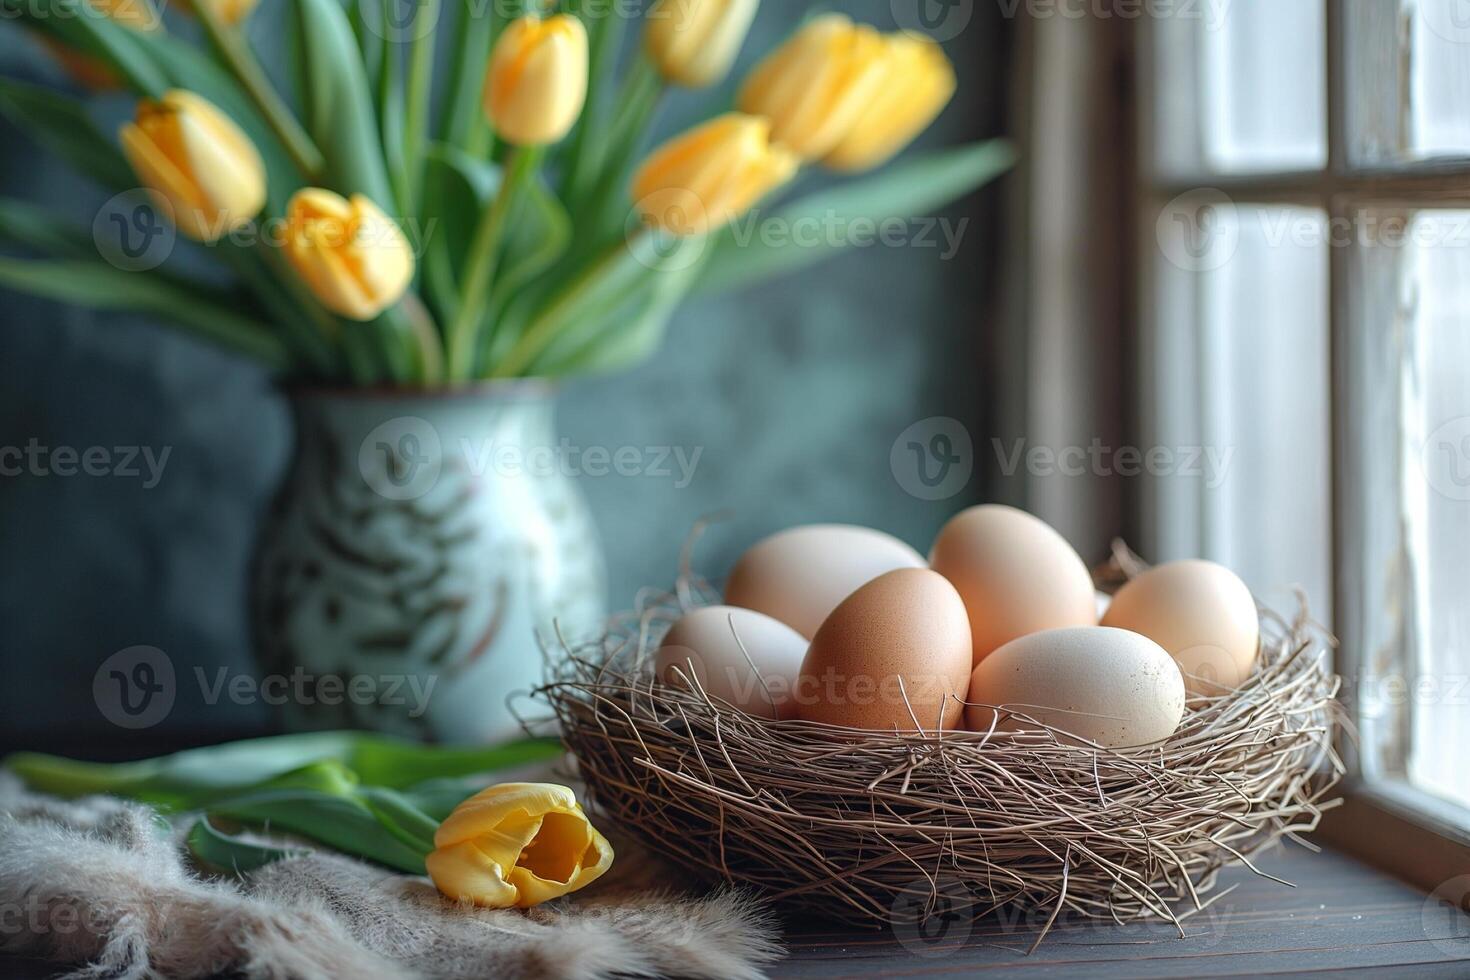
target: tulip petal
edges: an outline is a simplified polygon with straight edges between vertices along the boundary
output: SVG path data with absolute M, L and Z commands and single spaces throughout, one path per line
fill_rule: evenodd
M 427 870 L 437 889 L 446 896 L 457 900 L 470 901 L 487 908 L 509 908 L 514 906 L 519 895 L 517 888 L 505 881 L 501 865 L 478 849 L 472 841 L 433 851 L 425 860 Z

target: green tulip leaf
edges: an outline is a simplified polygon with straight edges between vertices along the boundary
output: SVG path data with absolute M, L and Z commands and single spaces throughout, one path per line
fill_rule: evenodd
M 396 870 L 419 875 L 425 874 L 424 858 L 427 851 L 399 836 L 398 829 L 385 826 L 372 809 L 355 795 L 337 795 L 310 789 L 274 789 L 219 801 L 208 808 L 208 817 L 222 817 L 249 825 L 297 835 L 344 853 L 369 860 Z
M 464 261 L 469 252 L 480 215 L 499 189 L 503 174 L 498 166 L 472 156 L 456 146 L 434 142 L 427 153 L 423 226 L 424 241 L 423 274 L 429 297 L 443 322 L 450 322 L 458 306 Z
M 843 227 L 860 221 L 871 225 L 896 218 L 909 219 L 928 214 L 1004 174 L 1016 160 L 1013 148 L 1005 140 L 991 140 L 955 148 L 937 151 L 884 171 L 822 190 L 772 210 L 766 216 L 742 221 L 717 233 L 714 252 L 699 289 L 706 292 L 737 288 L 778 275 L 789 274 L 826 259 L 850 243 L 842 240 L 814 244 L 790 234 L 764 235 L 759 232 L 761 222 L 777 223 L 784 231 L 803 221 Z
M 0 239 L 42 252 L 53 257 L 83 260 L 97 258 L 97 247 L 92 237 L 51 212 L 24 201 L 0 198 Z
M 362 785 L 404 790 L 432 780 L 458 779 L 546 761 L 558 757 L 563 749 L 554 739 L 528 739 L 497 746 L 456 747 L 423 745 L 417 742 L 357 732 L 322 732 L 244 740 L 136 762 L 109 764 L 83 762 L 43 754 L 23 753 L 7 757 L 2 764 L 36 791 L 67 798 L 96 794 L 124 796 L 168 810 L 186 811 L 237 795 L 270 780 L 301 773 L 314 763 L 336 761 L 356 776 Z
M 23 18 L 65 45 L 98 60 L 110 68 L 139 94 L 157 98 L 169 87 L 167 79 L 142 48 L 143 33 L 118 23 L 90 6 L 87 0 L 5 0 L 6 19 Z
M 278 861 L 302 856 L 310 852 L 304 849 L 282 848 L 248 842 L 226 834 L 214 827 L 208 819 L 200 818 L 190 830 L 186 840 L 189 851 L 197 862 L 217 872 L 242 876 Z
M 631 302 L 603 317 L 590 338 L 584 338 L 580 345 L 558 360 L 557 351 L 567 345 L 556 345 L 537 366 L 539 370 L 552 375 L 612 372 L 634 366 L 654 355 L 663 343 L 668 323 L 699 277 L 710 254 L 701 240 L 687 239 L 672 244 L 657 272 L 632 293 Z
M 475 131 L 486 126 L 481 105 L 481 98 L 485 74 L 493 39 L 493 17 L 487 14 L 482 0 L 460 0 L 458 18 L 455 28 L 457 38 L 439 133 L 440 140 L 462 148 L 467 148 Z
M 39 144 L 54 153 L 79 172 L 110 190 L 120 190 L 137 186 L 137 179 L 115 142 L 105 137 L 92 120 L 84 102 L 53 90 L 0 77 L 0 112 L 19 128 L 30 133 Z
M 518 205 L 509 223 L 502 248 L 503 253 L 491 300 L 491 309 L 497 309 L 537 277 L 550 268 L 565 254 L 572 239 L 573 225 L 571 217 L 558 199 L 536 174 L 523 185 Z
M 305 126 L 326 159 L 327 172 L 331 188 L 345 195 L 362 192 L 386 211 L 393 211 L 393 202 L 366 73 L 352 29 L 339 0 L 294 0 L 300 44 L 298 72 L 302 82 Z
M 163 276 L 117 268 L 100 261 L 59 260 L 55 261 L 27 260 L 0 257 L 0 285 L 72 305 L 104 310 L 148 313 L 172 321 L 201 337 L 250 356 L 274 369 L 285 369 L 289 364 L 289 353 L 267 326 L 234 312 L 230 300 L 185 287 Z

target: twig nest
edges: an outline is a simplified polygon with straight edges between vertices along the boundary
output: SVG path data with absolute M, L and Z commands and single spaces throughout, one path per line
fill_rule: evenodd
M 542 695 L 549 701 L 595 805 L 648 847 L 710 877 L 751 887 L 796 910 L 879 927 L 889 926 L 903 896 L 944 893 L 954 912 L 982 914 L 1007 905 L 1044 918 L 1057 914 L 1122 921 L 1148 916 L 1178 923 L 1206 905 L 1220 868 L 1244 861 L 1268 843 L 1314 829 L 1343 770 L 1334 750 L 1337 680 L 1330 671 L 1330 638 L 1313 626 L 1304 608 L 1291 620 L 1262 611 L 1260 657 L 1238 687 L 1216 697 L 1188 697 L 1178 726 L 1166 739 L 1132 749 L 1083 744 L 1059 721 L 1033 716 L 1015 730 L 947 731 L 874 715 L 874 730 L 839 729 L 807 720 L 772 720 L 693 686 L 660 682 L 653 666 L 662 632 L 689 611 L 717 600 L 707 583 L 687 576 L 674 594 L 650 597 L 641 609 L 613 620 L 603 641 L 556 656 Z M 876 647 L 896 641 L 854 614 L 840 628 Z M 1100 587 L 1115 586 L 1140 569 L 1122 550 L 1112 566 L 1099 572 Z M 935 587 L 931 615 L 955 617 L 962 612 Z M 907 572 L 891 580 L 902 585 L 925 578 Z M 1155 678 L 1142 667 L 1129 675 L 1150 684 Z M 1118 732 L 1120 742 L 1152 732 Z M 1110 702 L 1110 691 L 1086 694 Z

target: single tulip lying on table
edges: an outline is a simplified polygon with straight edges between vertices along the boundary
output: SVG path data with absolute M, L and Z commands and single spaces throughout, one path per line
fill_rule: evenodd
M 569 788 L 550 784 L 507 783 L 473 791 L 474 777 L 555 758 L 562 750 L 557 742 L 540 738 L 487 748 L 444 748 L 362 733 L 336 732 L 247 740 L 133 763 L 97 764 L 32 753 L 11 755 L 2 764 L 35 791 L 68 798 L 107 793 L 147 803 L 167 815 L 197 815 L 188 834 L 188 845 L 198 862 L 225 872 L 244 873 L 300 852 L 287 845 L 261 844 L 226 832 L 225 827 L 257 828 L 291 835 L 406 873 L 430 876 L 444 896 L 490 908 L 530 907 L 581 889 L 605 873 L 613 861 L 612 847 L 591 824 Z
M 807 266 L 849 243 L 834 235 L 817 242 L 732 228 L 744 220 L 845 226 L 922 216 L 1003 173 L 1012 160 L 1008 145 L 994 140 L 918 156 L 900 166 L 760 211 L 808 165 L 846 176 L 885 165 L 933 121 L 956 91 L 955 72 L 937 43 L 914 33 L 883 33 L 833 12 L 810 19 L 744 78 L 733 106 L 717 106 L 706 121 L 650 150 L 651 122 L 669 89 L 712 87 L 729 77 L 758 8 L 758 0 L 659 0 L 648 8 L 636 57 L 622 58 L 627 12 L 592 0 L 520 0 L 491 4 L 423 0 L 405 25 L 392 1 L 291 0 L 285 35 L 269 42 L 294 54 L 295 96 L 288 99 L 258 61 L 250 36 L 255 0 L 0 0 L 0 20 L 34 34 L 81 90 L 77 95 L 0 77 L 0 112 L 111 195 L 142 188 L 161 221 L 187 239 L 171 249 L 195 261 L 141 267 L 107 260 L 93 235 L 22 201 L 0 198 L 0 284 L 79 305 L 148 313 L 225 346 L 295 380 L 362 385 L 441 386 L 494 378 L 562 376 L 622 368 L 656 352 L 669 316 L 691 292 L 736 287 Z M 96 126 L 84 96 L 117 88 L 136 96 L 134 120 L 112 135 Z

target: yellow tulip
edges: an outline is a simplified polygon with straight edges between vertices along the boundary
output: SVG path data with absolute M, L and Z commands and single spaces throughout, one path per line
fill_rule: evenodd
M 266 199 L 266 174 L 258 151 L 237 125 L 215 105 L 193 93 L 170 89 L 159 101 L 140 100 L 134 123 L 124 125 L 120 131 L 121 148 L 140 180 L 162 204 L 182 234 L 199 241 L 211 242 L 248 223 L 261 211 Z
M 225 23 L 235 25 L 248 18 L 258 4 L 258 0 L 183 0 L 180 8 L 193 14 L 195 5 L 202 3 L 208 3 Z
M 648 222 L 674 235 L 685 236 L 704 234 L 737 219 L 764 196 L 793 178 L 801 162 L 792 152 L 771 145 L 769 120 L 739 113 L 729 113 L 709 121 L 665 143 L 651 154 L 634 177 L 631 194 Z
M 867 104 L 848 133 L 823 160 L 824 166 L 841 171 L 856 171 L 870 169 L 885 163 L 916 138 L 934 119 L 949 101 L 957 87 L 954 68 L 939 45 L 925 36 L 910 31 L 885 36 L 888 58 L 887 81 Z
M 558 142 L 566 136 L 581 113 L 587 96 L 589 61 L 588 37 L 582 22 L 571 15 L 560 15 L 544 20 L 535 15 L 526 15 L 509 24 L 494 46 L 486 76 L 483 97 L 485 112 L 501 137 L 518 146 L 539 146 Z
M 842 14 L 827 14 L 812 19 L 789 40 L 756 67 L 741 90 L 737 104 L 743 112 L 771 119 L 773 139 L 807 160 L 816 160 L 825 156 L 847 136 L 886 80 L 887 50 L 882 35 L 868 25 L 858 25 Z
M 396 223 L 369 198 L 359 193 L 348 199 L 322 188 L 308 188 L 298 191 L 287 204 L 285 255 L 322 305 L 347 318 L 360 321 L 371 320 L 402 297 L 413 279 L 415 263 L 410 244 Z
M 78 51 L 47 35 L 38 35 L 40 41 L 73 80 L 86 88 L 97 91 L 119 88 L 122 84 L 114 69 L 98 59 Z M 89 7 L 120 25 L 141 33 L 154 31 L 161 25 L 161 19 L 151 0 L 88 0 Z
M 570 788 L 547 784 L 506 784 L 490 787 L 461 804 L 441 825 L 434 839 L 436 850 L 426 858 L 427 869 L 436 887 L 444 896 L 489 908 L 528 908 L 579 890 L 603 875 L 610 868 L 614 854 L 607 840 L 591 825 Z
M 658 0 L 647 15 L 646 45 L 650 56 L 666 80 L 685 87 L 705 87 L 723 80 L 728 73 L 744 41 L 759 5 L 759 0 Z

